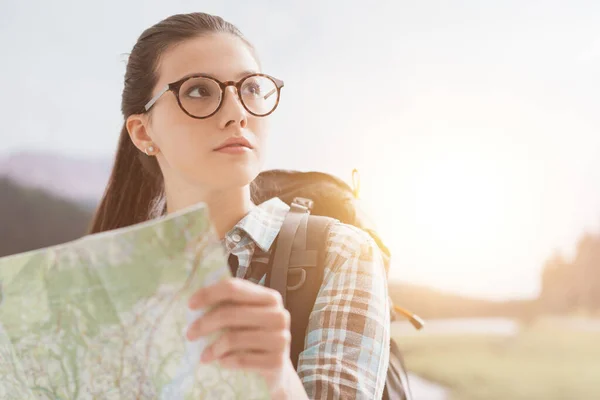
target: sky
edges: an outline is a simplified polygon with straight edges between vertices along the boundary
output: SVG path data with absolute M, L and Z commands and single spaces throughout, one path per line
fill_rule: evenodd
M 281 103 L 273 118 L 267 167 L 329 171 L 349 181 L 353 167 L 361 171 L 363 201 L 393 252 L 392 279 L 424 284 L 445 290 L 498 299 L 535 296 L 539 290 L 539 275 L 544 261 L 557 251 L 571 258 L 578 240 L 585 232 L 598 232 L 600 225 L 600 1 L 381 1 L 369 3 L 362 1 L 113 1 L 92 2 L 1 0 L 0 5 L 0 119 L 0 154 L 25 150 L 61 153 L 68 156 L 110 158 L 115 150 L 121 124 L 120 99 L 127 54 L 143 29 L 174 13 L 201 11 L 219 15 L 237 25 L 258 49 L 264 71 L 285 81 Z

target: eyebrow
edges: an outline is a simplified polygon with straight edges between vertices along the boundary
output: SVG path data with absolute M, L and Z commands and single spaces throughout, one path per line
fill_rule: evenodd
M 190 73 L 180 78 L 179 80 L 186 79 L 190 77 L 197 76 L 202 76 L 211 78 L 219 81 L 221 80 L 211 74 L 195 72 L 196 73 Z M 246 76 L 258 73 L 260 72 L 253 70 L 245 70 L 237 75 L 235 79 L 236 80 L 238 80 Z

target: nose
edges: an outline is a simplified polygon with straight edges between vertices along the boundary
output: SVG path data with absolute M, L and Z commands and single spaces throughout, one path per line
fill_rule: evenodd
M 233 124 L 239 124 L 244 129 L 247 125 L 247 120 L 248 116 L 239 96 L 236 87 L 231 85 L 224 90 L 223 95 L 224 96 L 222 108 L 220 114 L 220 124 L 222 129 L 223 129 Z

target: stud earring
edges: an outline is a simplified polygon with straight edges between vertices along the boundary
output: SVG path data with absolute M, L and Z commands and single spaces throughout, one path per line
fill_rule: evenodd
M 144 151 L 147 156 L 153 156 L 155 152 L 155 147 L 153 145 L 149 145 Z

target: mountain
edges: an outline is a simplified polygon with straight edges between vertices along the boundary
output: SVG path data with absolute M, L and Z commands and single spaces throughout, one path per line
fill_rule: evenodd
M 87 204 L 89 206 L 95 205 L 101 197 L 108 179 L 112 165 L 112 160 L 108 158 L 85 159 L 47 153 L 22 152 L 8 155 L 0 156 L 0 177 L 6 177 L 25 187 L 43 189 L 56 195 Z
M 73 240 L 85 235 L 92 218 L 92 211 L 73 201 L 65 199 L 47 192 L 41 189 L 23 187 L 6 177 L 0 177 L 0 236 L 0 257 L 59 244 Z

